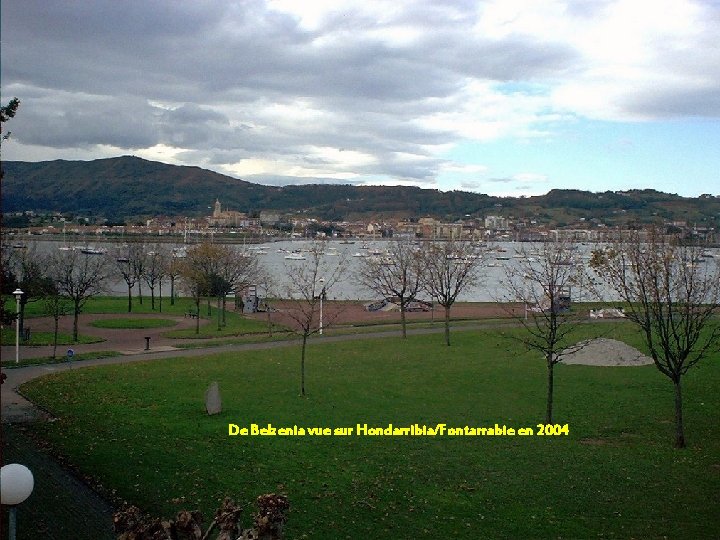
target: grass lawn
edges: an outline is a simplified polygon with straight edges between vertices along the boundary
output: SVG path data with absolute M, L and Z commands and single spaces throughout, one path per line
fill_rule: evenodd
M 154 318 L 150 319 L 146 318 L 123 318 L 119 319 L 102 319 L 91 322 L 90 325 L 97 328 L 110 329 L 148 329 L 155 328 L 172 327 L 177 324 L 175 320 Z
M 30 341 L 25 341 L 21 339 L 20 346 L 43 346 L 52 345 L 54 341 L 54 333 L 51 331 L 31 331 Z M 83 344 L 98 343 L 105 340 L 97 337 L 79 335 L 77 341 L 73 341 L 72 333 L 59 332 L 57 344 L 62 345 Z M 5 327 L 0 330 L 0 344 L 5 345 L 15 345 L 16 338 L 15 327 Z
M 137 298 L 133 298 L 133 305 L 131 314 L 152 314 L 161 313 L 181 316 L 191 310 L 194 306 L 190 298 L 175 298 L 175 304 L 171 305 L 169 298 L 163 298 L 161 310 L 159 298 L 155 298 L 155 307 L 153 311 L 150 296 L 144 296 L 142 305 Z M 128 302 L 126 296 L 100 296 L 89 299 L 83 309 L 83 313 L 96 313 L 100 314 L 111 313 L 128 313 Z M 24 314 L 28 318 L 44 315 L 42 302 L 35 301 L 27 303 Z M 14 311 L 15 304 L 8 299 L 5 307 Z
M 332 427 L 429 425 L 535 427 L 545 416 L 545 371 L 543 362 L 494 330 L 453 332 L 453 347 L 444 347 L 441 335 L 309 345 L 307 365 L 308 398 L 299 398 L 299 347 L 81 369 L 36 380 L 22 387 L 25 393 L 60 417 L 59 421 L 33 426 L 84 472 L 96 477 L 119 498 L 134 503 L 154 515 L 171 517 L 181 508 L 199 508 L 208 519 L 226 494 L 250 504 L 259 493 L 286 492 L 292 504 L 287 530 L 287 538 L 658 538 L 719 538 L 717 514 L 720 489 L 720 391 L 720 355 L 709 358 L 688 374 L 684 386 L 687 450 L 673 449 L 673 392 L 671 383 L 653 367 L 613 368 L 559 365 L 556 369 L 555 422 L 569 425 L 569 436 L 539 437 L 452 437 L 228 436 L 228 424 Z M 210 418 L 204 412 L 203 395 L 211 381 L 220 381 L 224 412 Z M 640 337 L 621 329 L 613 335 L 637 346 Z M 579 339 L 598 329 L 586 327 Z

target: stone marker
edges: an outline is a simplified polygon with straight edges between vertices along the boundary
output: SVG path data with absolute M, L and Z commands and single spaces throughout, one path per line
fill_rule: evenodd
M 208 388 L 205 394 L 205 403 L 207 414 L 210 415 L 219 414 L 222 410 L 221 398 L 219 388 L 218 382 L 212 382 Z

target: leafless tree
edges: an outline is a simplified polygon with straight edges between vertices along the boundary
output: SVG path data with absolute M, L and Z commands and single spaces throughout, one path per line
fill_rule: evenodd
M 414 245 L 406 240 L 396 240 L 388 243 L 387 255 L 383 256 L 376 256 L 363 258 L 358 272 L 358 279 L 367 287 L 383 298 L 396 298 L 400 311 L 403 338 L 407 338 L 406 325 L 406 311 L 409 304 L 415 300 L 422 284 L 421 278 L 422 274 L 421 259 Z
M 250 286 L 256 284 L 261 272 L 260 264 L 256 254 L 246 249 L 237 249 L 232 247 L 228 247 L 221 253 L 216 270 L 216 274 L 221 278 L 219 282 L 222 286 L 216 291 L 221 299 L 222 326 L 225 326 L 226 300 L 227 295 L 234 292 L 237 295 Z
M 435 301 L 444 308 L 445 339 L 446 345 L 450 347 L 450 311 L 461 292 L 477 283 L 480 276 L 480 271 L 486 255 L 486 249 L 467 241 L 433 241 L 424 244 L 420 256 L 420 261 L 423 271 L 422 285 L 426 293 Z
M 142 278 L 149 287 L 151 294 L 151 310 L 155 311 L 155 291 L 162 279 L 164 273 L 165 261 L 165 249 L 162 245 L 158 244 L 153 246 L 145 255 L 144 260 L 144 270 L 142 274 Z
M 24 331 L 25 312 L 27 304 L 34 302 L 43 298 L 47 287 L 46 280 L 46 262 L 34 243 L 22 249 L 9 249 L 4 257 L 8 266 L 15 278 L 16 284 L 24 293 L 20 298 L 20 309 L 18 322 L 20 334 Z
M 138 261 L 144 259 L 144 245 L 139 243 L 133 243 L 124 247 L 120 247 L 113 250 L 110 254 L 113 260 L 111 264 L 114 269 L 116 274 L 120 274 L 128 289 L 128 313 L 132 313 L 132 290 L 139 278 L 137 269 L 138 265 Z
M 84 254 L 77 250 L 59 251 L 50 255 L 48 267 L 49 276 L 57 287 L 58 292 L 67 296 L 73 304 L 73 340 L 78 341 L 78 318 L 87 300 L 101 293 L 105 282 L 109 274 L 109 267 L 107 258 L 103 255 L 92 255 Z
M 535 243 L 531 250 L 524 246 L 519 249 L 515 264 L 505 266 L 504 295 L 497 299 L 506 310 L 521 324 L 525 331 L 518 339 L 530 349 L 541 353 L 547 368 L 547 394 L 545 423 L 552 424 L 553 419 L 554 366 L 561 361 L 561 353 L 566 350 L 570 354 L 583 346 L 573 341 L 571 334 L 580 322 L 580 316 L 569 309 L 573 288 L 583 286 L 583 271 L 582 260 L 574 245 L 565 241 Z M 513 306 L 519 303 L 524 304 L 524 313 L 519 316 Z
M 45 313 L 53 318 L 54 323 L 53 342 L 53 348 L 52 359 L 56 360 L 59 326 L 59 319 L 63 316 L 67 315 L 72 309 L 72 304 L 69 298 L 59 293 L 55 284 L 51 282 L 49 282 L 42 300 Z
M 180 277 L 183 257 L 178 256 L 174 251 L 171 256 L 167 258 L 164 270 L 165 277 L 170 280 L 170 304 L 175 306 L 175 298 L 176 294 L 175 287 L 177 279 Z
M 135 274 L 135 278 L 138 288 L 137 295 L 140 306 L 143 302 L 142 285 L 146 269 L 147 257 L 147 246 L 143 243 L 138 243 L 133 251 L 134 257 L 132 260 L 132 269 Z
M 683 376 L 713 349 L 717 349 L 720 330 L 716 316 L 720 301 L 720 262 L 716 259 L 704 258 L 701 248 L 682 243 L 677 237 L 665 236 L 658 228 L 643 234 L 637 232 L 629 233 L 606 248 L 594 251 L 591 265 L 604 281 L 625 304 L 626 317 L 638 326 L 657 369 L 674 384 L 675 426 L 675 447 L 682 448 L 686 446 L 683 421 L 681 380 Z
M 315 333 L 322 333 L 323 329 L 331 325 L 340 313 L 336 311 L 321 313 L 324 301 L 327 297 L 328 291 L 344 277 L 346 266 L 346 258 L 341 256 L 330 263 L 325 256 L 325 246 L 322 241 L 312 243 L 307 252 L 307 258 L 302 261 L 288 261 L 285 271 L 288 282 L 285 293 L 290 305 L 284 312 L 292 321 L 291 329 L 302 338 L 301 357 L 301 395 L 306 396 L 305 376 L 306 350 L 308 338 Z
M 277 284 L 274 278 L 266 269 L 262 269 L 259 273 L 257 278 L 258 292 L 262 291 L 263 295 L 263 300 L 262 304 L 266 314 L 266 319 L 269 337 L 273 337 L 273 327 L 272 314 L 274 310 L 271 304 L 271 298 L 276 296 L 275 291 L 277 288 Z

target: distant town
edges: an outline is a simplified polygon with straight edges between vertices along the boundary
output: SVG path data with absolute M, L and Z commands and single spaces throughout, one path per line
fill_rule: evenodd
M 243 242 L 263 242 L 293 238 L 362 239 L 405 238 L 435 240 L 510 241 L 539 241 L 563 239 L 581 242 L 602 242 L 617 236 L 618 228 L 607 225 L 597 218 L 587 219 L 581 218 L 575 223 L 562 227 L 555 227 L 539 224 L 537 220 L 489 214 L 482 217 L 469 217 L 451 222 L 444 222 L 432 217 L 408 218 L 391 222 L 385 221 L 328 221 L 308 216 L 272 211 L 261 211 L 254 215 L 224 208 L 222 202 L 216 199 L 208 216 L 199 217 L 177 216 L 159 216 L 148 219 L 143 223 L 125 224 L 98 223 L 96 218 L 68 217 L 61 213 L 39 214 L 29 211 L 6 214 L 5 219 L 11 223 L 21 217 L 29 225 L 20 227 L 6 226 L 6 232 L 16 235 L 71 237 L 77 236 L 111 240 L 127 236 L 152 236 L 170 242 L 197 242 L 204 238 Z M 698 226 L 682 221 L 666 221 L 661 224 L 668 232 L 706 245 L 719 245 L 720 237 L 716 228 Z

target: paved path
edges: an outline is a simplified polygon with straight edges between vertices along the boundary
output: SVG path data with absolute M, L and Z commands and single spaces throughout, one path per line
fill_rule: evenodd
M 47 413 L 19 394 L 18 387 L 26 382 L 45 375 L 92 366 L 117 364 L 169 358 L 201 356 L 231 352 L 262 350 L 301 345 L 300 339 L 287 340 L 259 343 L 237 344 L 203 348 L 183 349 L 162 347 L 148 351 L 141 349 L 126 352 L 123 356 L 54 364 L 32 366 L 2 370 L 8 376 L 2 387 L 2 422 L 28 422 L 50 418 Z M 310 339 L 311 344 L 400 336 L 400 330 L 387 331 L 359 334 L 347 334 L 332 336 L 316 336 Z M 411 329 L 407 331 L 408 335 L 415 335 L 444 332 L 442 326 L 437 328 Z

